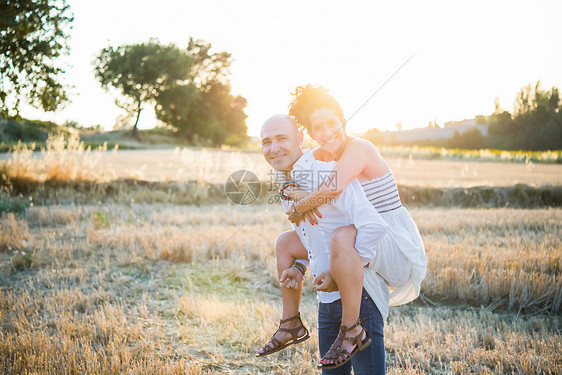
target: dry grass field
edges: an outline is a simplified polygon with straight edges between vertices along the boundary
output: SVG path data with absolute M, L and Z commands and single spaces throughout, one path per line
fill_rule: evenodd
M 238 170 L 244 169 L 252 171 L 263 181 L 269 181 L 271 177 L 271 169 L 259 151 L 233 151 L 210 149 L 178 148 L 174 150 L 136 150 L 108 151 L 102 146 L 95 150 L 86 150 L 77 138 L 64 139 L 59 137 L 52 137 L 47 142 L 47 148 L 44 152 L 34 153 L 24 146 L 9 154 L 0 154 L 0 166 L 6 166 L 13 177 L 23 177 L 41 181 L 56 178 L 64 180 L 69 179 L 94 179 L 98 181 L 107 181 L 119 178 L 131 178 L 149 181 L 185 181 L 196 180 L 211 183 L 224 183 L 230 174 Z M 562 164 L 547 164 L 467 161 L 414 159 L 407 156 L 397 156 L 395 151 L 392 156 L 385 157 L 399 184 L 409 186 L 454 187 L 487 186 L 508 186 L 518 184 L 524 184 L 532 186 L 554 185 L 558 186 L 562 185 Z
M 287 351 L 262 360 L 253 357 L 254 351 L 269 338 L 280 315 L 280 295 L 274 275 L 275 264 L 274 247 L 275 234 L 288 228 L 283 215 L 275 205 L 241 207 L 229 205 L 201 207 L 156 205 L 108 206 L 67 206 L 33 207 L 22 217 L 3 215 L 0 242 L 0 368 L 3 373 L 139 373 L 304 374 L 315 373 L 317 337 Z M 412 209 L 426 243 L 430 267 L 422 288 L 423 298 L 414 304 L 393 308 L 385 329 L 388 373 L 535 373 L 560 374 L 562 319 L 560 315 L 562 297 L 560 275 L 562 264 L 562 209 L 533 210 L 495 209 L 482 210 Z M 305 322 L 315 330 L 316 295 L 307 279 L 302 309 Z
M 79 204 L 32 206 L 22 214 L 4 213 L 0 218 L 0 374 L 314 374 L 319 354 L 317 349 L 316 296 L 309 277 L 305 284 L 302 311 L 304 323 L 311 329 L 312 339 L 267 358 L 254 358 L 255 350 L 269 340 L 280 317 L 280 294 L 276 279 L 274 245 L 277 234 L 290 228 L 279 205 L 263 204 L 240 206 L 228 204 L 199 206 L 156 203 L 126 204 Z M 421 231 L 429 261 L 428 274 L 422 286 L 422 297 L 409 305 L 392 308 L 385 326 L 387 374 L 561 374 L 562 356 L 562 209 L 450 208 L 421 206 L 409 209 Z M 256 164 L 250 164 L 246 155 L 235 152 L 199 150 L 112 152 L 87 151 L 75 144 L 69 152 L 68 145 L 55 145 L 43 158 L 21 150 L 7 165 L 12 174 L 29 179 L 108 179 L 128 174 L 156 180 L 187 178 L 221 182 L 235 169 L 249 169 L 268 173 L 256 153 Z M 502 174 L 494 163 L 399 159 L 389 161 L 400 183 L 415 180 L 422 184 L 443 183 L 452 186 L 526 183 L 538 185 L 562 185 L 560 165 L 499 164 Z

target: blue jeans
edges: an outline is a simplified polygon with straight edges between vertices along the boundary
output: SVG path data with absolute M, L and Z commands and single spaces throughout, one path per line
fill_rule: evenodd
M 350 361 L 338 368 L 323 370 L 321 374 L 332 375 L 350 375 L 352 367 L 354 375 L 373 374 L 380 375 L 385 374 L 385 361 L 384 338 L 383 334 L 384 322 L 378 309 L 364 288 L 363 290 L 361 300 L 360 318 L 365 318 L 363 325 L 369 334 L 372 341 L 369 347 L 357 352 Z M 342 308 L 341 299 L 331 303 L 319 303 L 318 318 L 319 350 L 322 356 L 327 352 L 339 333 L 339 329 L 341 324 Z

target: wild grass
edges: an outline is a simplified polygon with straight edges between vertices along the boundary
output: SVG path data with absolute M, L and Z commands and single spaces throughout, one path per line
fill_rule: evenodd
M 434 147 L 406 146 L 387 146 L 383 145 L 378 147 L 380 151 L 383 155 L 397 157 L 404 157 L 416 159 L 430 159 L 476 161 L 510 162 L 527 164 L 534 163 L 562 163 L 562 150 L 534 151 L 514 151 L 491 149 L 479 149 L 475 150 L 461 149 L 453 149 Z
M 29 231 L 27 222 L 19 219 L 13 213 L 9 213 L 0 217 L 0 252 L 8 250 L 16 249 L 16 250 L 27 245 L 26 241 L 29 240 Z
M 37 205 L 60 205 L 121 204 L 125 205 L 158 203 L 180 205 L 211 205 L 229 202 L 226 186 L 222 184 L 211 184 L 197 181 L 181 182 L 122 180 L 115 180 L 106 182 L 84 181 L 51 181 L 41 182 L 22 180 L 3 181 L 0 175 L 0 185 L 4 182 L 4 193 L 0 193 L 0 212 L 26 213 L 27 207 Z M 502 187 L 479 186 L 466 188 L 440 188 L 398 185 L 402 203 L 410 207 L 439 207 L 490 208 L 506 207 L 515 208 L 529 208 L 562 207 L 562 186 L 546 186 L 536 187 L 521 185 Z M 280 202 L 277 189 L 271 184 L 261 182 L 261 195 L 254 204 L 269 204 L 273 207 Z
M 318 358 L 315 292 L 308 278 L 304 291 L 302 313 L 313 339 L 265 359 L 254 359 L 255 350 L 269 340 L 281 315 L 274 249 L 276 234 L 290 228 L 285 216 L 276 205 L 258 204 L 243 207 L 224 204 L 194 206 L 201 203 L 224 202 L 223 182 L 236 169 L 253 169 L 266 185 L 269 171 L 261 155 L 219 150 L 188 149 L 114 152 L 88 150 L 81 142 L 59 139 L 38 155 L 23 147 L 2 164 L 2 182 L 30 206 L 18 215 L 10 213 L 0 216 L 0 373 L 199 374 L 314 374 Z M 410 211 L 421 230 L 430 264 L 419 301 L 407 306 L 392 308 L 385 329 L 387 374 L 520 373 L 561 374 L 562 244 L 562 209 L 537 209 L 535 203 L 528 203 L 536 209 L 412 207 Z M 562 166 L 554 164 L 466 162 L 392 157 L 387 159 L 400 185 L 416 187 L 408 193 L 432 195 L 438 189 L 489 185 L 477 189 L 483 196 L 473 196 L 473 188 L 461 189 L 469 200 L 498 196 L 518 182 L 536 186 L 539 196 L 562 185 Z M 515 192 L 525 198 L 527 190 L 520 188 Z
M 273 174 L 259 153 L 187 148 L 171 150 L 108 152 L 106 144 L 93 151 L 75 136 L 50 135 L 40 154 L 34 153 L 34 148 L 20 143 L 0 165 L 0 182 L 2 189 L 0 200 L 0 212 L 24 212 L 28 204 L 90 204 L 94 202 L 113 203 L 145 203 L 206 204 L 226 201 L 223 184 L 232 172 L 242 169 L 249 169 L 258 175 L 262 182 L 264 193 L 261 202 L 267 201 Z M 531 207 L 560 206 L 560 190 L 558 186 L 562 185 L 562 167 L 558 165 L 536 165 L 528 158 L 526 164 L 467 162 L 440 160 L 414 160 L 413 155 L 420 152 L 447 155 L 451 150 L 407 148 L 382 148 L 383 152 L 399 184 L 403 201 L 408 204 L 471 207 Z M 500 160 L 509 160 L 508 155 L 519 155 L 523 153 L 484 151 L 478 155 L 500 155 Z M 546 152 L 541 158 L 545 160 L 557 152 Z
M 492 308 L 501 307 L 517 311 L 531 311 L 539 309 L 556 313 L 562 311 L 562 281 L 559 276 L 562 269 L 562 212 L 558 210 L 516 210 L 506 209 L 484 210 L 427 210 L 422 209 L 412 211 L 423 235 L 430 267 L 423 288 L 424 295 L 431 299 L 461 301 L 478 306 L 483 305 Z
M 315 374 L 317 350 L 316 298 L 308 278 L 301 313 L 314 338 L 266 359 L 256 359 L 253 352 L 270 338 L 280 316 L 280 296 L 275 275 L 274 241 L 278 232 L 288 229 L 284 214 L 272 206 L 258 205 L 244 207 L 223 205 L 205 207 L 133 204 L 129 205 L 55 206 L 31 207 L 26 216 L 4 215 L 0 224 L 5 238 L 13 238 L 14 244 L 0 252 L 0 373 L 26 373 L 245 374 Z M 385 330 L 388 374 L 513 373 L 560 374 L 561 351 L 560 286 L 562 210 L 470 209 L 411 209 L 424 239 L 430 264 L 422 290 L 425 302 L 392 309 Z M 14 259 L 23 253 L 29 256 L 29 266 L 15 268 Z
M 107 145 L 94 149 L 87 147 L 75 137 L 51 136 L 46 147 L 39 153 L 33 153 L 34 148 L 21 144 L 7 155 L 0 155 L 0 175 L 5 175 L 4 179 L 38 182 L 51 181 L 86 181 L 107 182 L 121 179 L 141 181 L 178 182 L 196 181 L 207 184 L 224 184 L 230 174 L 240 169 L 251 170 L 265 185 L 272 180 L 272 171 L 259 151 L 226 150 L 195 148 L 177 148 L 173 150 L 125 150 L 117 152 L 107 152 Z M 446 159 L 440 160 L 416 159 L 408 148 L 403 151 L 383 148 L 380 150 L 400 185 L 440 188 L 446 187 L 499 186 L 512 186 L 516 184 L 524 184 L 537 187 L 545 185 L 562 186 L 562 165 L 537 163 L 530 161 L 526 163 L 506 163 L 501 159 L 490 161 L 475 161 L 471 159 Z
M 92 152 L 91 148 L 86 146 L 79 139 L 77 134 L 66 136 L 62 134 L 54 135 L 50 134 L 46 142 L 46 147 L 42 148 L 39 155 L 34 154 L 35 144 L 28 145 L 20 142 L 15 146 L 2 166 L 3 174 L 10 179 L 19 180 L 42 181 L 56 180 L 63 181 L 89 180 L 104 181 L 113 178 L 106 166 L 100 165 L 101 155 L 107 151 L 107 144 L 100 146 Z

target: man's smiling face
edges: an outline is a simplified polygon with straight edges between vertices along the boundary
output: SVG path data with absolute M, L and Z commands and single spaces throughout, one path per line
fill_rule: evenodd
M 265 122 L 261 130 L 262 151 L 266 160 L 274 169 L 285 172 L 291 171 L 294 163 L 299 159 L 302 154 L 301 146 L 303 139 L 303 134 L 298 129 L 295 123 L 290 117 L 282 115 L 278 115 L 272 117 Z

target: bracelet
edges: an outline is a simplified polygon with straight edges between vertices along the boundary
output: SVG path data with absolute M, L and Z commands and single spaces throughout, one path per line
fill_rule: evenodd
M 292 199 L 289 196 L 284 193 L 284 190 L 280 190 L 278 194 L 281 199 L 286 201 L 290 201 Z
M 285 195 L 283 190 L 281 188 L 278 194 L 281 199 L 287 201 L 291 199 L 286 195 Z
M 298 188 L 299 186 L 295 181 L 291 180 L 287 181 L 282 184 L 282 189 L 283 189 L 289 186 L 294 186 Z
M 290 198 L 289 196 L 285 194 L 285 188 L 289 187 L 290 186 L 294 186 L 298 188 L 300 188 L 300 186 L 295 182 L 291 180 L 285 182 L 280 189 L 279 194 L 280 198 L 287 201 L 291 199 Z
M 292 267 L 297 269 L 301 274 L 304 280 L 306 272 L 306 267 L 304 265 L 300 263 L 294 262 L 292 266 Z

